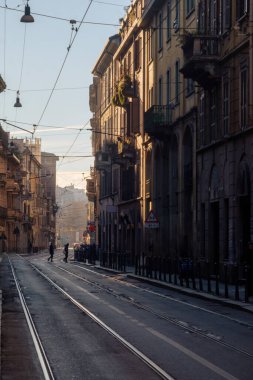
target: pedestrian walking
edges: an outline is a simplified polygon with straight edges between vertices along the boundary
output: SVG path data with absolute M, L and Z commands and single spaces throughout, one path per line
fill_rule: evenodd
M 68 253 L 69 243 L 66 243 L 64 246 L 64 252 L 65 256 L 63 260 L 67 263 L 68 261 Z
M 49 246 L 49 250 L 50 256 L 48 257 L 48 261 L 49 261 L 53 262 L 54 250 L 54 246 L 52 242 L 50 242 Z

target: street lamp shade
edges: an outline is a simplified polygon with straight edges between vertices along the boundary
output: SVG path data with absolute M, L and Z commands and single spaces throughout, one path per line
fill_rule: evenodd
M 22 107 L 22 104 L 20 103 L 19 92 L 20 91 L 17 91 L 17 95 L 15 105 L 14 103 L 14 107 Z
M 28 1 L 25 7 L 25 14 L 21 17 L 20 22 L 26 23 L 30 23 L 34 22 L 34 18 L 33 17 L 30 13 L 30 6 L 29 8 Z

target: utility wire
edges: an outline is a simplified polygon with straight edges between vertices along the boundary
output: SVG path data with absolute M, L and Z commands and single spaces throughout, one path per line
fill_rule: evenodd
M 56 88 L 55 91 L 59 91 L 72 90 L 76 90 L 87 89 L 90 87 L 88 86 L 84 86 L 82 87 L 77 87 L 61 88 Z M 46 91 L 50 91 L 53 89 L 49 88 L 51 89 L 27 89 L 23 90 L 22 88 L 22 93 L 27 92 L 39 92 Z M 16 90 L 8 88 L 6 89 L 5 90 L 5 91 L 9 91 L 16 92 Z
M 89 124 L 89 120 L 88 120 L 81 130 L 78 133 L 70 147 L 67 151 L 65 156 L 68 154 L 74 145 L 82 130 L 84 130 L 85 127 Z M 60 167 L 65 157 L 64 156 L 63 156 L 61 161 L 59 162 L 58 167 Z M 91 157 L 93 157 L 92 155 Z
M 38 122 L 37 121 L 37 125 L 40 124 L 41 121 L 45 113 L 49 103 L 51 99 L 55 88 L 57 84 L 63 69 L 68 56 L 71 49 L 78 33 L 83 22 L 93 2 L 93 0 L 90 0 L 89 4 L 88 5 L 82 18 L 81 22 L 76 30 L 76 33 L 73 38 L 67 49 L 67 53 L 66 54 L 62 65 L 58 74 L 55 82 L 51 92 L 41 115 Z M 35 134 L 37 127 L 34 127 L 34 131 L 33 135 Z
M 24 36 L 23 42 L 22 55 L 21 65 L 20 78 L 18 90 L 19 91 L 21 86 L 23 73 L 24 59 L 25 46 L 26 40 L 26 25 L 25 23 Z
M 80 21 L 76 20 L 77 23 L 80 24 L 86 24 L 97 25 L 108 26 L 112 26 L 119 27 L 120 25 L 121 24 L 107 23 L 99 22 L 85 21 L 84 22 L 83 19 Z M 70 22 L 71 20 L 72 19 L 63 18 L 55 16 L 47 15 L 39 13 L 32 12 L 33 15 L 49 18 L 58 20 L 63 21 Z M 0 8 L 13 11 L 19 12 L 23 13 L 23 11 L 15 8 L 13 8 L 6 6 L 1 6 L 0 4 Z
M 19 129 L 29 133 L 32 134 L 33 134 L 33 132 L 17 126 L 11 123 L 10 123 L 3 119 L 0 120 L 4 121 L 7 125 L 9 125 Z

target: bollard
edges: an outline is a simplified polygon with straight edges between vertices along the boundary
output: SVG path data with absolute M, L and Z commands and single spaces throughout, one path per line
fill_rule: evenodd
M 159 281 L 163 280 L 162 279 L 162 265 L 161 264 L 162 260 L 160 256 L 158 258 L 159 275 Z
M 238 265 L 235 265 L 234 269 L 235 267 L 235 300 L 239 300 L 239 270 Z
M 216 295 L 219 295 L 219 272 L 218 274 L 219 270 L 219 265 L 218 263 L 214 263 L 215 273 L 215 289 L 216 289 L 215 291 Z
M 249 283 L 249 274 L 248 267 L 249 266 L 245 265 L 245 289 L 244 300 L 246 303 L 249 302 L 249 295 L 248 291 Z
M 224 269 L 224 277 L 225 293 L 225 298 L 228 298 L 229 294 L 228 296 L 228 274 L 227 265 L 225 262 Z
M 169 257 L 168 262 L 168 269 L 169 279 L 169 283 L 172 283 L 172 278 L 171 274 L 172 276 L 171 265 L 171 260 Z
M 196 290 L 195 274 L 195 263 L 196 262 L 192 261 L 192 273 L 191 271 L 192 277 L 192 285 L 194 290 Z
M 199 290 L 202 291 L 203 291 L 203 286 L 202 277 L 201 268 L 201 264 L 202 263 L 198 262 L 198 268 L 199 284 Z
M 157 281 L 157 257 L 155 256 L 153 261 L 154 263 L 154 277 Z
M 211 287 L 210 272 L 210 264 L 211 263 L 207 262 L 207 279 L 208 289 L 207 289 L 210 294 L 212 290 Z
M 178 260 L 174 259 L 174 284 L 177 285 L 177 272 L 178 274 L 177 265 L 177 261 Z
M 166 266 L 167 263 L 165 258 L 164 257 L 162 266 L 163 268 L 163 278 L 164 282 L 166 282 L 166 278 L 167 264 Z

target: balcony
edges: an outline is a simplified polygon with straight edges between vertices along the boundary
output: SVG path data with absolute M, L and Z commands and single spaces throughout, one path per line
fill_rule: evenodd
M 19 194 L 20 190 L 20 186 L 19 185 L 14 179 L 10 179 L 8 178 L 6 182 L 6 187 L 5 187 L 7 192 L 12 192 L 14 194 Z
M 86 182 L 86 189 L 87 193 L 95 194 L 95 183 L 94 179 L 87 179 Z
M 3 207 L 0 206 L 0 218 L 6 218 L 7 216 L 7 208 Z
M 144 117 L 144 132 L 148 134 L 150 136 L 159 138 L 164 137 L 170 133 L 170 129 L 169 126 L 170 126 L 172 122 L 172 118 L 173 110 L 171 106 L 167 106 L 153 105 L 150 109 L 145 112 Z
M 208 35 L 204 36 L 196 35 L 189 34 L 184 37 L 183 41 L 182 48 L 184 52 L 184 65 L 180 71 L 184 76 L 185 78 L 189 78 L 197 82 L 204 88 L 208 88 L 214 84 L 220 79 L 220 71 L 219 67 L 220 53 L 220 47 L 219 38 L 216 36 Z
M 10 220 L 20 220 L 21 218 L 21 211 L 17 209 L 7 209 L 7 219 Z
M 23 224 L 27 224 L 31 225 L 33 222 L 33 218 L 26 214 L 24 214 L 22 218 L 22 222 Z
M 6 181 L 6 173 L 0 173 L 0 188 L 1 188 L 5 187 Z
M 109 153 L 100 151 L 97 151 L 95 155 L 95 169 L 99 171 L 101 171 L 109 169 L 111 162 Z

